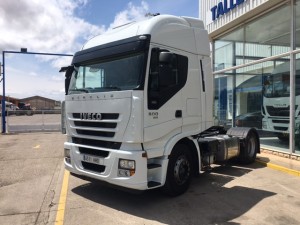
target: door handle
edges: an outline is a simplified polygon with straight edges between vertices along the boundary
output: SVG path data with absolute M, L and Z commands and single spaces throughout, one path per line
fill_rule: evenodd
M 182 110 L 176 110 L 175 115 L 176 118 L 182 118 Z

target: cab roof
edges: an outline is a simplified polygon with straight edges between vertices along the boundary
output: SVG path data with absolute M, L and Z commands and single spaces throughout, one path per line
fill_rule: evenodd
M 97 36 L 86 42 L 82 49 L 82 50 L 124 39 L 136 36 L 143 35 L 151 35 L 151 43 L 155 43 L 165 45 L 176 48 L 181 45 L 180 49 L 197 54 L 197 47 L 195 34 L 194 29 L 204 31 L 207 36 L 208 36 L 202 21 L 198 19 L 189 17 L 180 17 L 169 15 L 159 15 L 147 18 L 141 21 L 129 23 L 115 28 L 108 31 L 103 34 Z M 209 46 L 208 37 L 205 45 Z M 207 53 L 205 54 L 209 54 L 209 47 L 206 48 Z

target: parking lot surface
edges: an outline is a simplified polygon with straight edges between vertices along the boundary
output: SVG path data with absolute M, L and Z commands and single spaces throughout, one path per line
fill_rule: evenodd
M 63 143 L 66 137 L 59 133 L 54 132 L 50 133 L 35 133 L 7 135 L 0 135 L 0 224 L 64 224 L 69 225 L 98 224 L 233 224 L 300 224 L 300 176 L 288 174 L 286 172 L 270 168 L 262 163 L 256 163 L 243 167 L 234 165 L 216 166 L 212 171 L 201 174 L 193 180 L 188 192 L 178 197 L 172 198 L 165 196 L 158 190 L 147 191 L 140 194 L 134 194 L 115 189 L 103 184 L 87 182 L 72 176 L 64 176 L 65 172 L 63 165 Z M 275 162 L 279 164 L 284 161 L 282 165 L 288 167 L 290 163 L 277 157 L 266 154 L 260 154 L 259 158 L 269 163 Z M 300 166 L 299 161 L 293 161 L 293 170 L 297 171 Z M 63 185 L 67 179 L 66 195 L 62 194 Z

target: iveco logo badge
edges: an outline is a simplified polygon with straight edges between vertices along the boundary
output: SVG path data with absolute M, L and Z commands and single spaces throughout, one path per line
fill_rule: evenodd
M 102 117 L 101 113 L 81 113 L 80 116 L 81 120 L 101 120 L 102 118 Z

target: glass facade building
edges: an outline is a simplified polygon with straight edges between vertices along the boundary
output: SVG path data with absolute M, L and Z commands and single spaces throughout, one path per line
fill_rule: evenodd
M 209 0 L 200 0 L 200 17 L 206 25 L 211 40 L 212 62 L 215 80 L 214 114 L 217 121 L 225 126 L 246 126 L 255 127 L 259 130 L 261 144 L 263 148 L 299 155 L 300 151 L 300 0 Z

